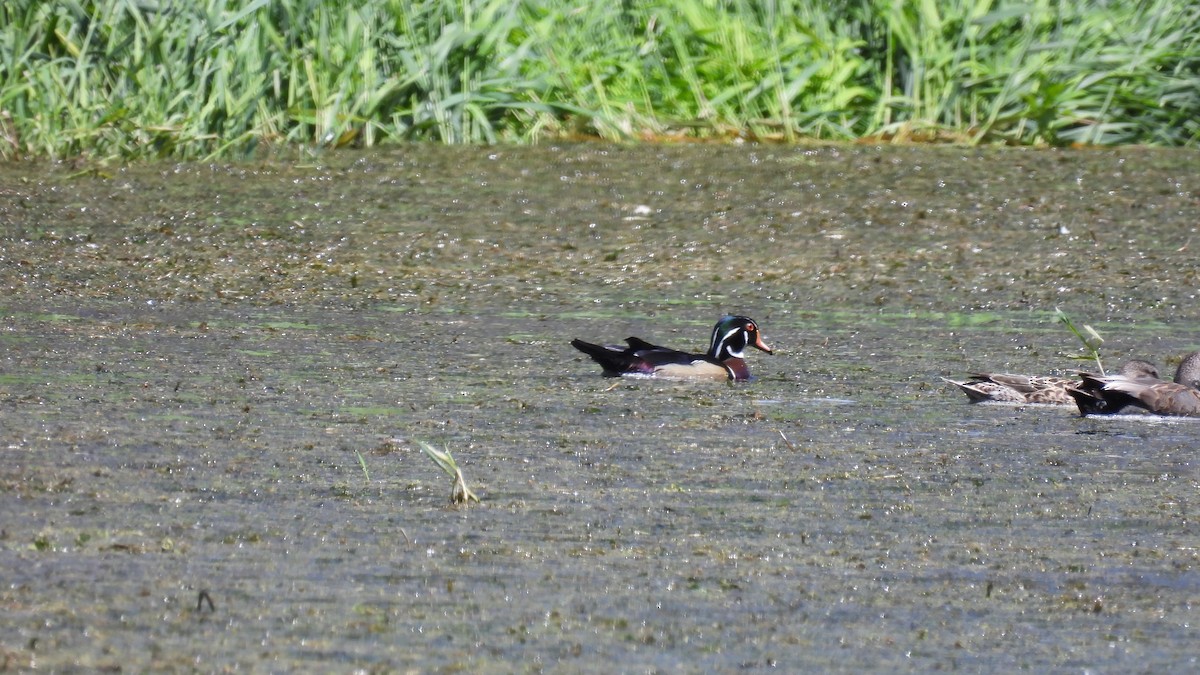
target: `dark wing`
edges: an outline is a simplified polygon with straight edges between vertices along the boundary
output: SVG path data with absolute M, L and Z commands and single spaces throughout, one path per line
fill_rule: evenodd
M 1115 377 L 1105 384 L 1104 391 L 1106 398 L 1118 396 L 1130 397 L 1129 404 L 1143 408 L 1155 414 L 1179 416 L 1200 416 L 1200 391 L 1185 385 L 1146 378 L 1138 379 L 1130 379 Z
M 706 360 L 704 355 L 693 354 L 654 345 L 638 338 L 627 338 L 628 347 L 598 345 L 577 339 L 572 341 L 572 346 L 589 356 L 602 367 L 606 376 L 616 376 L 635 373 L 654 374 L 660 367 L 672 365 L 689 365 L 699 360 Z
M 637 372 L 646 372 L 642 368 L 643 362 L 632 349 L 624 349 L 619 347 L 598 345 L 574 338 L 571 343 L 576 349 L 586 354 L 602 367 L 604 376 L 618 376 L 624 373 Z

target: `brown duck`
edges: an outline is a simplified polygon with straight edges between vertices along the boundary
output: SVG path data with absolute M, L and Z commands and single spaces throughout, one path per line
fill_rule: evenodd
M 966 394 L 972 403 L 991 402 L 1022 404 L 1070 405 L 1076 401 L 1069 392 L 1070 388 L 1080 386 L 1080 380 L 1062 377 L 1013 374 L 981 373 L 969 375 L 969 379 L 963 382 L 942 378 L 946 382 L 953 384 Z M 1119 372 L 1130 377 L 1158 377 L 1158 372 L 1153 364 L 1140 360 L 1134 360 L 1125 364 Z
M 1159 415 L 1200 417 L 1200 350 L 1187 355 L 1179 365 L 1173 382 L 1165 381 L 1155 377 L 1119 375 L 1107 376 L 1090 373 L 1081 373 L 1082 383 L 1067 390 L 1075 401 L 1082 415 L 1098 415 L 1115 414 L 1131 406 Z

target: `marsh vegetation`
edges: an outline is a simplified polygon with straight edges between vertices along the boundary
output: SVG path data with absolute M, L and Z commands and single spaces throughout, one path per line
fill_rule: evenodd
M 707 0 L 571 3 L 554 0 L 421 0 L 325 0 L 166 2 L 11 0 L 0 5 L 0 157 L 198 158 L 418 140 L 470 144 L 592 137 L 612 140 L 690 138 L 946 141 L 1027 145 L 1116 144 L 1195 145 L 1200 133 L 1200 6 L 1161 0 L 1146 2 L 893 2 L 881 0 Z

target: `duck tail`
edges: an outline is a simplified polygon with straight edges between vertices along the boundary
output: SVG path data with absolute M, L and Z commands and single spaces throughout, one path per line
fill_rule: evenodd
M 625 351 L 587 342 L 579 339 L 572 339 L 571 345 L 588 356 L 602 367 L 605 376 L 617 376 L 634 369 L 636 359 Z

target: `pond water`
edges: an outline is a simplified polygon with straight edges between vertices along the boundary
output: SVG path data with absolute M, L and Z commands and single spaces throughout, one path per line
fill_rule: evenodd
M 1193 669 L 1200 580 L 1196 453 L 1200 422 L 1134 416 L 1083 418 L 1067 407 L 973 405 L 941 379 L 979 370 L 1050 373 L 1090 366 L 1054 309 L 1101 332 L 1105 366 L 1147 357 L 1169 374 L 1180 356 L 1197 348 L 1200 152 L 1135 148 L 1089 151 L 887 147 L 627 146 L 581 144 L 528 148 L 412 148 L 237 165 L 161 164 L 74 174 L 64 166 L 0 165 L 0 431 L 1 664 L 17 670 L 622 672 L 988 670 L 1164 672 Z M 629 335 L 699 351 L 722 313 L 755 317 L 776 354 L 747 354 L 755 380 L 737 385 L 608 379 L 568 341 L 617 342 Z M 420 440 L 450 449 L 481 504 L 450 506 L 451 481 L 416 446 Z

